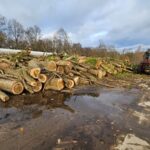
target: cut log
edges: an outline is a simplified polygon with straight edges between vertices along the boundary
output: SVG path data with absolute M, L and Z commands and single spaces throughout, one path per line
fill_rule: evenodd
M 73 64 L 69 61 L 63 60 L 59 60 L 59 62 L 58 60 L 56 64 L 60 66 L 66 66 L 70 67 L 71 70 L 73 66 Z
M 13 76 L 19 79 L 21 78 L 21 70 L 15 69 L 4 69 L 5 74 L 8 74 Z
M 64 67 L 62 66 L 58 66 L 57 68 L 57 72 L 60 74 L 64 74 L 65 70 L 64 72 Z
M 45 84 L 44 89 L 47 90 L 52 89 L 50 90 L 55 90 L 59 91 L 63 89 L 64 87 L 64 82 L 62 78 L 55 78 L 47 80 L 47 82 Z
M 9 68 L 12 66 L 8 63 L 4 62 L 0 62 L 0 69 L 4 69 Z
M 99 69 L 102 63 L 103 63 L 102 60 L 98 59 L 100 60 L 97 60 L 95 67 L 97 69 Z
M 64 78 L 63 81 L 64 79 L 65 85 L 66 87 L 70 89 L 74 87 L 74 85 L 75 85 L 73 80 Z
M 98 70 L 98 76 L 97 74 L 98 79 L 102 79 L 103 75 L 103 71 L 102 70 Z
M 28 66 L 32 68 L 37 68 L 41 67 L 39 61 L 37 59 L 33 59 L 28 62 Z
M 25 90 L 32 94 L 34 93 L 32 86 L 28 85 L 24 79 L 23 78 L 22 82 L 24 86 Z
M 102 70 L 102 75 L 104 78 L 107 74 L 105 70 Z
M 36 68 L 32 68 L 28 69 L 28 71 L 29 75 L 35 79 L 38 79 L 38 77 L 41 72 L 41 68 L 37 67 Z
M 12 81 L 13 80 L 0 79 L 0 89 L 11 93 L 15 95 L 20 94 L 23 92 L 24 88 L 23 84 L 20 82 L 16 80 Z
M 66 74 L 69 74 L 71 72 L 71 68 L 69 66 L 65 66 L 64 69 Z
M 0 100 L 3 102 L 7 102 L 9 100 L 9 96 L 5 94 L 5 93 L 0 90 Z
M 90 69 L 87 71 L 93 75 L 98 76 L 98 72 L 100 71 L 94 69 Z
M 78 62 L 79 64 L 84 63 L 87 61 L 87 57 L 83 56 L 79 56 L 81 57 L 78 57 Z
M 74 80 L 75 85 L 79 85 L 80 80 L 78 76 L 74 76 L 76 77 L 73 77 L 73 82 Z
M 26 81 L 29 85 L 34 86 L 38 85 L 37 84 L 36 80 L 31 77 L 26 70 L 26 69 L 23 68 L 22 71 L 22 76 Z
M 70 72 L 68 75 L 71 77 L 75 76 L 74 75 L 74 74 Z
M 79 84 L 82 85 L 89 85 L 90 83 L 90 81 L 85 78 L 81 78 L 80 76 L 79 80 Z
M 41 83 L 45 83 L 47 80 L 47 76 L 44 74 L 40 74 L 38 77 L 38 79 Z
M 82 71 L 83 72 L 87 72 L 88 69 L 75 65 L 72 67 L 76 70 Z
M 36 92 L 36 93 L 41 91 L 42 89 L 42 83 L 38 81 L 37 80 L 37 85 L 35 86 L 33 86 L 33 91 Z
M 46 61 L 48 62 L 43 62 L 42 64 L 46 70 L 54 72 L 52 71 L 56 71 L 57 67 L 56 62 L 54 61 Z

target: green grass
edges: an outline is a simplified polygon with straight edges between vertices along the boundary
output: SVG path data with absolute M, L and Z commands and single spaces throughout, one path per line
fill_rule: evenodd
M 55 56 L 53 55 L 49 55 L 49 57 L 48 55 L 46 59 L 49 61 L 54 60 L 55 60 Z
M 97 59 L 93 57 L 89 57 L 88 59 L 87 57 L 86 63 L 94 66 L 96 65 Z
M 121 79 L 125 79 L 133 77 L 134 74 L 133 73 L 129 73 L 126 72 L 122 73 L 117 73 L 115 76 L 115 78 Z

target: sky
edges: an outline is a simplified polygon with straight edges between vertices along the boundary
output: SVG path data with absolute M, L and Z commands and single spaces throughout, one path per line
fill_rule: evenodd
M 85 47 L 95 47 L 99 45 L 99 41 L 102 41 L 107 44 L 112 45 L 116 47 L 126 47 L 139 44 L 150 45 L 150 0 L 0 0 L 0 14 L 4 16 L 9 19 L 15 18 L 26 27 L 30 26 L 37 25 L 41 28 L 42 32 L 42 36 L 48 38 L 52 36 L 59 28 L 64 28 L 68 34 L 72 42 L 79 42 Z

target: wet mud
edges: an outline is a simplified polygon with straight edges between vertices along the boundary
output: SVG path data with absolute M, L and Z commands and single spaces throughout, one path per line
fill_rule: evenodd
M 15 96 L 7 103 L 0 103 L 0 149 L 5 150 L 44 150 L 101 150 L 120 149 L 117 146 L 118 142 L 118 138 L 123 140 L 124 138 L 120 135 L 133 134 L 140 138 L 148 143 L 150 142 L 150 135 L 149 128 L 150 126 L 149 119 L 139 122 L 139 118 L 134 113 L 144 111 L 142 107 L 138 105 L 140 99 L 142 95 L 141 91 L 135 88 L 133 89 L 117 88 L 87 87 L 82 87 L 74 92 L 74 94 L 60 93 L 52 91 L 48 91 L 39 94 Z M 148 144 L 146 148 L 150 148 Z

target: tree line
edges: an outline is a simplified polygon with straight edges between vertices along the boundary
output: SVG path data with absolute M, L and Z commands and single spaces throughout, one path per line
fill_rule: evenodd
M 54 35 L 52 39 L 48 38 L 47 39 L 43 39 L 41 35 L 41 28 L 36 25 L 29 27 L 25 28 L 22 24 L 15 19 L 11 19 L 9 20 L 5 17 L 1 15 L 0 16 L 0 48 L 5 48 L 20 49 L 24 49 L 31 48 L 32 50 L 43 51 L 53 51 L 51 52 L 69 51 L 70 48 L 71 50 L 71 43 L 69 40 L 69 38 L 66 32 L 63 28 L 60 28 Z
M 66 31 L 62 28 L 58 29 L 54 35 L 53 38 L 42 38 L 42 32 L 40 28 L 36 25 L 25 28 L 22 24 L 15 19 L 11 19 L 9 20 L 5 17 L 1 15 L 0 16 L 0 48 L 22 49 L 29 49 L 29 48 L 34 51 L 52 52 L 61 53 L 65 52 L 67 53 L 80 55 L 94 57 L 110 57 L 119 59 L 123 57 L 127 57 L 134 61 L 134 62 L 141 61 L 143 53 L 140 49 L 136 49 L 138 50 L 134 52 L 127 51 L 121 54 L 121 53 L 116 50 L 114 46 L 107 45 L 102 41 L 100 41 L 98 46 L 94 48 L 88 47 L 87 48 L 83 47 L 80 43 L 72 43 Z

